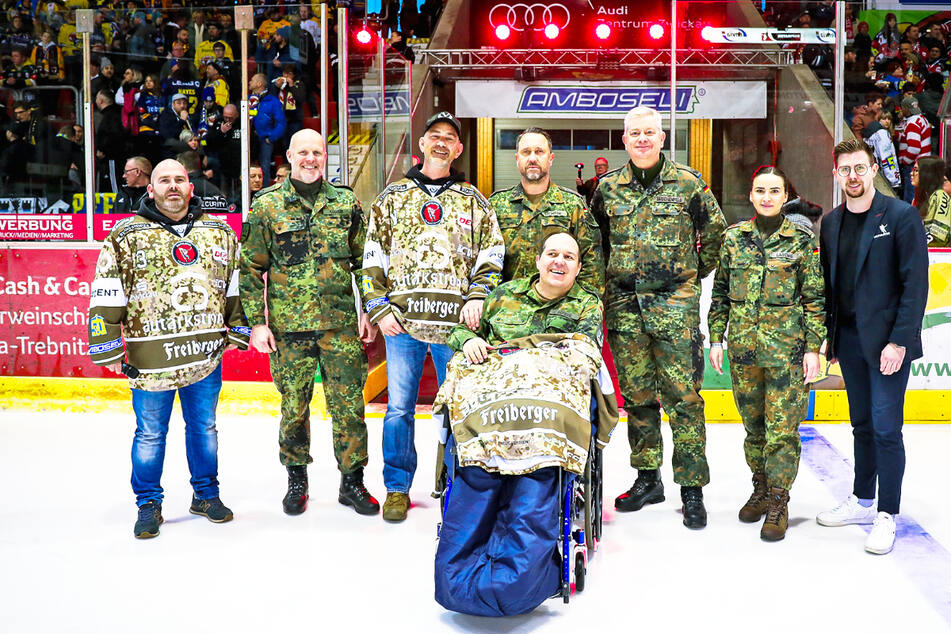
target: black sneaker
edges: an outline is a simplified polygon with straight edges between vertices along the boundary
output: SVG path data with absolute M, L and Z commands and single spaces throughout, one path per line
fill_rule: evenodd
M 161 512 L 161 503 L 150 501 L 143 505 L 138 507 L 138 517 L 134 527 L 134 534 L 137 539 L 144 539 L 156 537 L 159 533 L 159 525 L 164 521 Z
M 191 506 L 189 510 L 190 513 L 206 517 L 211 521 L 215 523 L 223 523 L 233 520 L 233 512 L 223 504 L 218 496 L 207 500 L 199 500 L 193 495 Z

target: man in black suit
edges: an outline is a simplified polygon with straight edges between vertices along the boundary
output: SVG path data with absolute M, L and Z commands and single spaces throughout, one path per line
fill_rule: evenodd
M 905 461 L 902 433 L 904 396 L 912 360 L 922 357 L 921 328 L 928 292 L 928 253 L 923 224 L 916 209 L 898 199 L 887 197 L 875 191 L 872 181 L 879 169 L 871 148 L 861 140 L 843 141 L 834 148 L 835 178 L 845 193 L 846 201 L 822 220 L 819 250 L 825 276 L 828 341 L 827 357 L 831 363 L 838 359 L 846 386 L 854 439 L 855 476 L 853 494 L 832 510 L 820 512 L 816 520 L 823 525 L 874 524 L 865 544 L 866 551 L 881 555 L 891 551 L 895 540 L 895 516 L 898 512 Z M 879 492 L 877 510 L 873 508 L 877 476 Z

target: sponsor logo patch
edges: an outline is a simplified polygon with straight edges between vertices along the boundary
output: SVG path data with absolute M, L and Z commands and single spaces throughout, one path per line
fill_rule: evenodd
M 222 264 L 227 265 L 229 258 L 228 251 L 222 248 L 214 247 L 212 250 L 212 259 Z
M 101 316 L 98 316 L 89 321 L 90 335 L 95 337 L 98 336 L 102 336 L 106 334 L 106 326 L 104 320 Z
M 443 207 L 436 201 L 430 201 L 423 206 L 421 210 L 421 216 L 424 222 L 428 225 L 436 225 L 442 222 L 443 216 Z
M 457 221 L 459 225 L 466 229 L 471 231 L 472 225 L 472 221 L 470 217 L 460 216 Z
M 120 338 L 88 347 L 89 354 L 100 354 L 122 347 L 122 342 Z
M 369 312 L 378 307 L 389 304 L 389 299 L 384 297 L 371 300 L 366 304 L 366 311 Z
M 232 331 L 245 336 L 250 336 L 251 332 L 251 328 L 244 326 L 236 326 L 231 328 Z
M 187 241 L 179 241 L 172 247 L 172 258 L 178 263 L 186 266 L 195 264 L 198 259 L 198 251 L 195 245 Z

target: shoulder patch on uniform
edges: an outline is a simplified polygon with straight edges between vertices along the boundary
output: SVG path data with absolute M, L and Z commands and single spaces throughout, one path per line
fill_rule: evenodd
M 277 183 L 263 188 L 256 193 L 256 196 L 262 196 L 268 193 L 270 193 L 282 187 L 282 183 Z
M 685 171 L 698 178 L 702 178 L 700 172 L 687 165 L 685 165 L 674 162 L 672 163 L 674 167 L 682 171 Z
M 607 177 L 615 175 L 619 173 L 623 170 L 626 169 L 626 165 L 610 170 L 603 175 L 600 180 L 604 180 Z
M 490 200 L 494 197 L 498 195 L 511 192 L 516 187 L 512 187 L 503 189 L 496 190 L 492 192 L 489 197 Z
M 803 215 L 798 218 L 794 218 L 787 216 L 791 223 L 800 231 L 805 233 L 811 237 L 815 236 L 812 226 L 812 223 L 806 218 Z

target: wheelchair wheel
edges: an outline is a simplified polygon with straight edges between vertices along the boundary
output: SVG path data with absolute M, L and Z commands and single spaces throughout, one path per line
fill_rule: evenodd
M 603 512 L 603 476 L 602 472 L 603 460 L 603 453 L 602 449 L 595 447 L 595 457 L 593 462 L 591 488 L 592 508 L 594 517 L 593 526 L 594 529 L 592 533 L 596 542 L 600 542 L 602 536 Z
M 594 516 L 595 511 L 594 494 L 595 487 L 592 479 L 593 471 L 592 465 L 594 458 L 593 452 L 589 452 L 589 458 L 585 466 L 584 497 L 584 514 L 585 544 L 590 553 L 594 551 L 596 543 L 600 536 L 595 534 L 597 523 Z
M 584 558 L 582 553 L 577 553 L 575 557 L 575 568 L 574 572 L 575 580 L 575 592 L 582 592 L 585 587 L 585 574 L 586 574 Z

